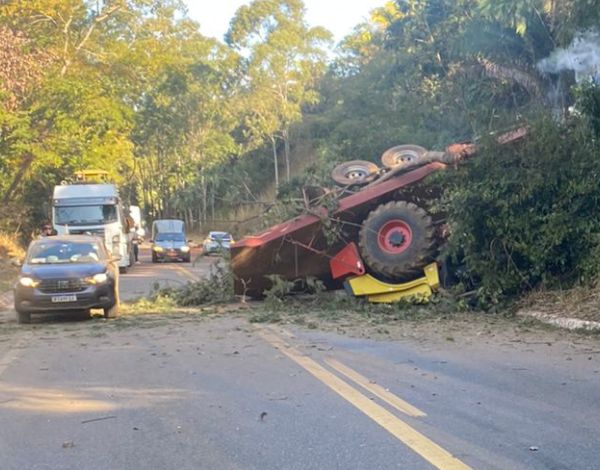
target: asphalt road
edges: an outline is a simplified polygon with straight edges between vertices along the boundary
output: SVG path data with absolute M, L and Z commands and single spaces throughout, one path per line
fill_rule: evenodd
M 167 262 L 152 263 L 150 249 L 145 247 L 140 250 L 139 257 L 140 264 L 136 264 L 130 268 L 126 274 L 120 276 L 120 293 L 122 301 L 130 301 L 146 296 L 153 291 L 157 285 L 161 287 L 177 287 L 191 281 L 195 281 L 208 275 L 212 264 L 217 261 L 218 257 L 202 257 L 197 250 L 192 251 L 192 263 Z
M 600 469 L 598 438 L 600 434 L 600 345 L 597 338 L 538 331 L 516 339 L 501 331 L 488 331 L 480 337 L 454 335 L 453 342 L 434 337 L 406 338 L 401 341 L 374 341 L 288 326 L 255 326 L 238 313 L 220 316 L 176 315 L 81 321 L 53 320 L 20 326 L 6 316 L 0 323 L 0 470 L 43 469 L 425 469 Z M 142 294 L 142 286 L 158 279 L 187 279 L 177 266 L 199 276 L 210 262 L 204 260 L 200 266 L 137 264 L 120 284 L 127 295 Z

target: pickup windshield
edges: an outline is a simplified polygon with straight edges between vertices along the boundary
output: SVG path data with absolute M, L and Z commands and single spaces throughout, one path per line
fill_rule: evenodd
M 59 206 L 54 208 L 55 222 L 58 225 L 92 225 L 112 223 L 118 221 L 117 205 L 105 205 L 73 206 Z
M 30 247 L 27 258 L 28 264 L 57 264 L 80 263 L 96 263 L 106 258 L 102 248 L 96 243 L 74 243 L 50 240 L 43 240 L 35 243 Z

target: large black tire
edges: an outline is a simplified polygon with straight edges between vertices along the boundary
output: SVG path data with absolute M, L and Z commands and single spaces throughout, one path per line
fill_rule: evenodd
M 370 271 L 377 276 L 390 281 L 400 281 L 411 280 L 422 275 L 424 267 L 433 260 L 436 253 L 437 245 L 435 237 L 435 228 L 431 218 L 426 211 L 412 203 L 401 201 L 393 201 L 378 207 L 370 213 L 363 223 L 359 235 L 359 245 L 361 254 Z
M 157 263 L 158 261 L 156 254 L 153 251 L 152 256 L 152 263 Z
M 363 185 L 373 181 L 378 174 L 379 168 L 376 164 L 368 161 L 358 160 L 353 160 L 342 163 L 336 166 L 333 170 L 331 174 L 332 179 L 338 184 L 343 186 L 354 185 Z

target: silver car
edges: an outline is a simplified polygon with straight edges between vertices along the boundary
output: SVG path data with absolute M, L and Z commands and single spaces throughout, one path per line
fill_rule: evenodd
M 218 231 L 211 231 L 206 238 L 203 243 L 203 254 L 207 255 L 215 253 L 220 253 L 226 250 L 229 250 L 231 243 L 235 243 L 230 233 L 226 232 Z

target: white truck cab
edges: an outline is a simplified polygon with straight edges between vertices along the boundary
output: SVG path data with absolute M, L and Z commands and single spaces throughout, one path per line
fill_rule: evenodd
M 103 238 L 107 247 L 113 255 L 121 257 L 118 264 L 123 273 L 132 263 L 132 238 L 128 221 L 123 211 L 117 188 L 112 184 L 64 184 L 55 186 L 52 203 L 52 215 L 53 225 L 58 235 L 73 234 L 84 234 L 88 233 Z

